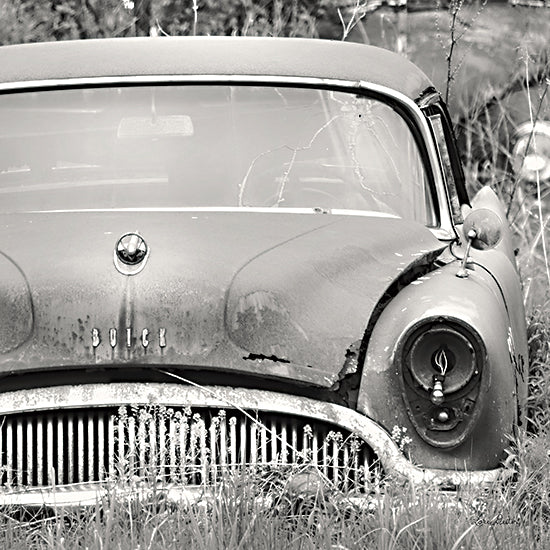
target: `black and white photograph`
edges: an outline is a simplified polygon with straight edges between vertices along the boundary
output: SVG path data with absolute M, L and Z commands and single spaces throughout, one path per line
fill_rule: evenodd
M 0 0 L 0 548 L 15 550 L 529 550 L 550 547 L 550 0 Z

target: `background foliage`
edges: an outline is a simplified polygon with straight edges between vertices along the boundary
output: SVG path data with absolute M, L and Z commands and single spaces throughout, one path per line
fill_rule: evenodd
M 0 44 L 5 44 L 59 40 L 94 38 L 117 36 L 124 36 L 135 33 L 133 26 L 133 13 L 125 7 L 121 0 L 42 0 L 38 1 L 28 0 L 0 0 Z
M 350 3 L 340 0 L 226 0 L 222 2 L 214 0 L 41 0 L 0 0 L 0 44 L 7 44 L 58 40 L 148 35 L 151 27 L 160 34 L 179 35 L 246 35 L 299 36 L 303 37 L 332 36 L 337 39 L 341 33 L 337 7 Z

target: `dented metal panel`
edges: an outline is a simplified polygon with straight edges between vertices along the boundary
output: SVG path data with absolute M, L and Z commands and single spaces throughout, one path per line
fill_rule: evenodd
M 391 283 L 413 265 L 428 261 L 444 247 L 425 227 L 395 218 L 288 214 L 284 217 L 247 212 L 167 213 L 57 213 L 5 215 L 6 226 L 0 238 L 0 248 L 11 254 L 29 283 L 20 287 L 23 298 L 34 304 L 33 335 L 16 350 L 0 355 L 0 372 L 97 365 L 188 365 L 290 380 L 330 388 L 337 380 L 350 344 L 361 339 L 376 304 Z M 152 252 L 146 268 L 137 275 L 123 275 L 116 270 L 111 257 L 118 237 L 136 224 Z M 42 246 L 56 259 L 55 263 L 36 263 L 31 243 L 37 231 L 42 235 Z M 68 234 L 65 228 L 79 222 L 89 228 L 86 248 L 82 248 L 80 232 Z M 6 312 L 5 323 L 19 322 L 19 311 Z M 175 231 L 183 240 L 175 251 L 171 236 Z

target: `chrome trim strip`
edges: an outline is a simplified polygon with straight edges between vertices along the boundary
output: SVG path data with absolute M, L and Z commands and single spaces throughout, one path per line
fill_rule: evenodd
M 44 470 L 43 466 L 44 458 L 44 416 L 39 416 L 36 422 L 36 445 L 37 479 L 39 484 L 44 484 Z M 27 464 L 32 464 L 32 455 L 29 462 L 27 458 Z
M 59 417 L 58 419 L 57 434 L 58 442 L 57 449 L 58 461 L 57 466 L 57 470 L 55 478 L 57 483 L 60 484 L 64 483 L 64 479 L 61 479 L 64 471 L 63 458 L 64 453 L 63 452 L 64 434 L 62 417 Z
M 23 426 L 22 422 L 19 418 L 16 423 L 16 432 L 17 454 L 17 469 L 16 473 L 18 486 L 23 484 Z
M 88 480 L 93 479 L 93 475 L 94 461 L 96 454 L 96 450 L 95 445 L 97 442 L 94 437 L 94 421 L 90 416 L 84 426 L 84 430 L 86 433 L 86 439 L 88 447 L 87 455 L 85 461 L 84 470 L 84 474 Z
M 268 207 L 246 207 L 241 207 L 148 207 L 126 208 L 100 209 L 78 209 L 56 210 L 41 210 L 25 211 L 21 213 L 30 214 L 80 213 L 84 213 L 141 212 L 147 212 L 151 213 L 160 212 L 170 212 L 179 213 L 188 212 L 192 213 L 211 212 L 231 213 L 236 212 L 241 213 L 245 212 L 250 213 L 270 213 L 281 214 L 285 213 L 310 214 L 325 214 L 376 217 L 402 219 L 394 214 L 373 211 L 369 211 L 342 209 L 320 210 L 313 208 Z
M 53 455 L 54 457 L 53 440 L 53 419 L 51 415 L 46 415 L 46 438 L 47 442 L 46 459 L 46 478 L 44 481 L 49 485 L 55 485 L 55 471 L 54 462 Z
M 336 79 L 290 76 L 246 75 L 142 75 L 138 76 L 128 76 L 73 78 L 0 83 L 0 92 L 21 92 L 38 88 L 59 88 L 93 86 L 139 85 L 193 83 L 202 84 L 207 83 L 224 84 L 275 85 L 320 86 L 334 88 L 358 88 L 385 96 L 402 104 L 417 123 L 427 150 L 436 186 L 436 190 L 440 207 L 441 228 L 454 235 L 455 231 L 450 213 L 450 204 L 436 150 L 427 121 L 419 107 L 412 99 L 401 93 L 385 86 L 364 81 L 351 81 Z
M 72 415 L 67 418 L 67 431 L 66 436 L 67 444 L 66 448 L 71 449 L 71 450 L 75 448 L 74 443 L 74 419 Z M 68 467 L 67 471 L 68 477 L 68 483 L 79 481 L 74 479 L 74 471 L 75 467 L 74 460 L 74 456 L 72 452 L 68 452 Z M 60 438 L 62 451 L 61 456 L 62 458 L 64 454 L 64 449 L 62 445 L 65 438 Z M 57 475 L 61 475 L 64 469 L 60 469 Z
M 15 469 L 15 465 L 13 461 L 15 456 L 13 446 L 13 424 L 11 420 L 8 419 L 6 429 L 6 453 L 8 458 L 7 469 L 7 484 L 8 488 L 13 482 L 13 473 Z
M 77 474 L 79 483 L 84 481 L 85 470 L 84 463 L 85 458 L 84 453 L 84 420 L 82 414 L 77 415 L 77 424 L 75 432 L 77 436 L 78 441 L 77 450 Z
M 254 409 L 311 418 L 330 423 L 353 432 L 367 442 L 380 459 L 383 467 L 387 473 L 411 480 L 415 485 L 423 483 L 453 485 L 491 483 L 503 478 L 505 471 L 500 468 L 491 470 L 470 472 L 432 469 L 423 469 L 411 463 L 401 452 L 389 434 L 374 421 L 358 412 L 336 404 L 323 402 L 308 398 L 260 390 L 211 386 L 199 387 L 175 384 L 145 383 L 114 383 L 76 386 L 64 386 L 7 392 L 0 395 L 0 414 L 51 409 L 53 402 L 56 409 L 121 405 L 125 404 L 179 406 L 186 404 L 208 407 L 228 407 L 240 409 Z M 77 500 L 78 486 L 52 489 L 23 489 L 21 493 L 8 487 L 0 493 L 0 504 L 23 502 L 41 504 L 47 500 L 51 503 L 58 490 L 57 498 L 67 496 L 67 491 L 76 493 L 69 498 Z M 95 500 L 100 497 L 105 488 L 97 485 Z M 231 461 L 235 455 L 236 449 L 230 449 Z M 114 449 L 110 448 L 111 458 Z
M 115 459 L 116 461 L 115 452 L 115 432 L 114 417 L 109 415 L 107 428 L 108 432 L 108 471 L 115 471 Z
M 26 458 L 27 462 L 27 468 L 26 472 L 27 478 L 27 483 L 32 480 L 34 475 L 33 464 L 33 455 L 36 451 L 37 457 L 36 463 L 37 467 L 40 462 L 38 455 L 40 451 L 38 445 L 34 443 L 33 438 L 33 428 L 32 423 L 27 423 L 27 454 Z M 40 421 L 38 418 L 38 422 Z
M 0 82 L 0 92 L 12 92 L 30 91 L 37 88 L 49 88 L 102 87 L 123 85 L 186 84 L 203 84 L 207 83 L 224 84 L 234 83 L 252 85 L 303 85 L 347 88 L 371 86 L 371 84 L 364 81 L 355 81 L 315 77 L 269 75 L 217 74 L 188 75 L 174 74 L 160 74 L 158 75 L 137 75 L 67 78 L 10 82 Z M 372 84 L 372 85 L 388 90 L 391 94 L 400 93 L 380 85 Z
M 104 420 L 102 416 L 98 417 L 97 430 L 97 438 L 98 446 L 97 453 L 99 458 L 98 463 L 98 476 L 100 480 L 104 478 L 105 465 L 103 461 L 102 457 L 104 457 L 104 431 L 105 429 L 104 424 Z

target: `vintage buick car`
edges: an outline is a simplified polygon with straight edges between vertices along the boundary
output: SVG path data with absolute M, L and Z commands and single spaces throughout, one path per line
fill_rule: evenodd
M 306 468 L 332 487 L 367 495 L 375 482 L 395 477 L 446 485 L 491 482 L 499 477 L 509 437 L 525 420 L 527 351 L 524 313 L 512 242 L 501 205 L 492 191 L 483 189 L 469 202 L 445 104 L 423 72 L 401 56 L 376 47 L 318 40 L 216 37 L 101 40 L 0 47 L 0 240 L 1 504 L 47 505 L 92 502 L 111 484 L 128 479 L 162 483 L 189 496 L 218 481 L 225 471 L 245 467 Z

